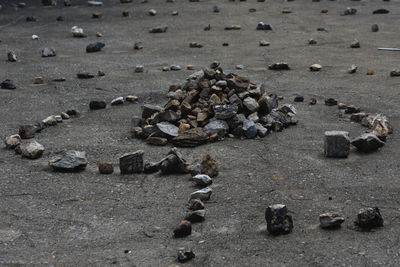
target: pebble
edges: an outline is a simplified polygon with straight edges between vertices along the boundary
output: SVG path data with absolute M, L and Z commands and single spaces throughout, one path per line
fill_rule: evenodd
M 63 120 L 67 120 L 71 118 L 70 117 L 67 113 L 63 112 L 60 113 L 62 114 L 60 114 Z
M 105 71 L 103 70 L 99 70 L 97 75 L 100 77 L 105 76 Z
M 192 177 L 192 179 L 198 186 L 202 186 L 206 187 L 212 184 L 212 178 L 211 180 L 210 176 L 203 174 L 199 174 L 197 175 Z
M 189 70 L 194 70 L 195 68 L 195 66 L 190 64 L 186 66 L 186 69 Z
M 268 41 L 264 40 L 260 40 L 259 42 L 259 46 L 269 46 L 270 44 Z
M 40 77 L 35 77 L 34 82 L 34 84 L 43 84 L 44 82 L 44 81 L 43 77 L 39 76 Z
M 122 14 L 123 17 L 128 17 L 130 14 L 130 12 L 128 11 L 123 11 Z
M 195 255 L 191 249 L 183 248 L 179 248 L 177 252 L 177 258 L 179 262 L 183 263 L 188 261 L 196 257 L 195 256 Z
M 185 237 L 191 234 L 192 230 L 191 222 L 186 220 L 183 220 L 174 230 L 174 237 L 176 238 L 180 238 Z
M 368 69 L 366 75 L 374 75 L 374 70 L 370 69 Z
M 388 14 L 390 11 L 386 9 L 381 8 L 381 9 L 374 10 L 372 13 L 373 14 Z
M 9 90 L 16 89 L 16 85 L 15 84 L 12 80 L 7 79 L 5 80 L 4 81 L 0 83 L 0 88 L 3 89 L 7 89 Z
M 149 15 L 154 16 L 157 14 L 156 10 L 152 9 L 151 9 L 148 11 Z
M 219 13 L 220 11 L 220 7 L 215 5 L 213 8 L 213 12 L 215 13 Z
M 95 77 L 95 75 L 88 72 L 82 72 L 77 74 L 77 78 L 82 79 L 90 79 Z
M 34 140 L 29 143 L 24 145 L 21 145 L 21 152 L 22 156 L 31 159 L 36 159 L 42 156 L 44 149 L 43 145 Z
M 272 30 L 272 26 L 270 24 L 266 24 L 263 22 L 259 22 L 256 28 L 256 30 Z
M 244 69 L 244 65 L 237 65 L 235 66 L 237 70 L 241 70 Z
M 144 66 L 142 65 L 136 65 L 135 69 L 135 73 L 142 73 L 144 70 Z
M 269 69 L 272 70 L 290 70 L 290 68 L 288 64 L 289 63 L 283 62 L 279 62 L 275 63 L 269 66 Z
M 202 210 L 198 210 L 190 212 L 185 216 L 185 220 L 187 220 L 191 222 L 192 224 L 195 223 L 203 222 L 205 219 L 205 209 L 200 209 Z
M 19 136 L 23 139 L 29 139 L 34 138 L 34 137 L 36 133 L 36 127 L 33 125 L 23 125 L 19 127 Z
M 364 208 L 360 210 L 357 216 L 357 220 L 355 221 L 355 225 L 361 228 L 361 229 L 368 230 L 383 226 L 383 219 L 381 215 L 378 207 L 373 207 L 369 208 Z
M 400 75 L 400 70 L 396 69 L 394 69 L 390 72 L 390 76 L 393 77 L 399 77 Z
M 203 46 L 203 45 L 196 42 L 191 42 L 189 45 L 190 48 L 202 48 Z
M 102 33 L 98 32 L 96 32 L 96 37 L 102 37 L 104 35 Z
M 15 52 L 14 51 L 10 51 L 7 53 L 8 61 L 12 62 L 16 62 L 17 61 L 17 57 Z
M 207 187 L 205 188 L 194 192 L 190 195 L 190 199 L 200 199 L 201 201 L 205 201 L 210 199 L 213 190 L 209 187 Z
M 338 104 L 337 100 L 336 100 L 333 98 L 329 98 L 325 100 L 325 105 L 330 106 L 334 106 Z
M 79 26 L 73 26 L 71 29 L 72 36 L 78 38 L 84 38 L 88 36 L 85 33 L 84 35 L 83 29 L 78 27 Z
M 298 96 L 300 95 L 296 96 L 295 95 L 294 102 L 303 102 L 304 101 L 304 97 L 302 96 Z
M 317 41 L 313 39 L 309 39 L 308 43 L 310 44 L 308 45 L 316 45 L 317 43 Z
M 99 1 L 88 1 L 88 5 L 90 6 L 94 6 L 98 7 L 103 5 L 103 2 Z
M 366 153 L 370 153 L 375 151 L 379 149 L 380 147 L 384 146 L 385 143 L 378 138 L 375 134 L 370 133 L 366 133 L 352 140 L 351 144 L 356 147 L 358 151 Z
M 49 166 L 53 168 L 53 170 L 63 172 L 72 172 L 84 170 L 86 168 L 88 161 L 86 157 L 86 153 L 81 151 L 68 151 L 64 153 L 63 154 L 52 157 L 48 162 Z
M 344 103 L 339 103 L 337 105 L 339 110 L 340 109 L 346 109 L 347 107 L 348 106 Z
M 174 12 L 173 10 L 171 14 L 174 16 L 180 15 L 179 14 L 179 12 L 175 10 Z
M 155 27 L 149 30 L 150 33 L 165 33 L 167 31 L 168 27 L 166 26 L 157 26 L 159 27 Z
M 112 163 L 108 162 L 100 162 L 99 164 L 98 162 L 98 167 L 100 174 L 112 174 L 114 172 L 114 168 Z
M 371 27 L 371 31 L 374 32 L 378 32 L 379 31 L 379 27 L 378 24 L 373 24 Z
M 121 156 L 119 160 L 120 164 L 120 170 L 121 174 L 128 174 L 139 173 L 143 172 L 143 158 L 144 152 L 143 150 L 139 150 L 133 153 L 127 153 Z
M 358 68 L 359 67 L 354 64 L 352 64 L 348 69 L 348 73 L 352 74 L 356 73 L 356 72 Z
M 39 40 L 39 36 L 37 35 L 32 35 L 31 39 L 32 37 L 32 40 Z
M 120 105 L 124 103 L 124 98 L 122 97 L 118 97 L 116 98 L 111 101 L 111 105 Z
M 171 65 L 170 68 L 171 71 L 177 71 L 181 70 L 181 66 L 179 65 L 173 64 L 175 65 Z
M 106 107 L 106 102 L 103 100 L 91 100 L 89 104 L 89 106 L 90 110 L 94 110 L 105 109 Z
M 196 210 L 201 210 L 205 208 L 204 203 L 199 199 L 190 199 L 188 203 L 188 209 L 191 210 L 195 211 Z
M 341 225 L 345 220 L 345 218 L 341 215 L 337 213 L 332 213 L 328 212 L 330 213 L 325 213 L 320 215 L 319 218 L 320 223 L 320 227 L 326 229 L 332 229 L 340 227 Z
M 131 102 L 135 102 L 136 103 L 138 101 L 139 97 L 137 96 L 129 95 L 131 96 L 126 96 L 125 99 L 126 101 Z
M 325 133 L 324 146 L 324 151 L 325 157 L 342 158 L 344 158 L 348 156 L 350 151 L 350 140 L 348 134 L 348 132 L 344 131 L 326 131 Z
M 101 51 L 102 48 L 105 47 L 105 44 L 101 42 L 96 42 L 98 43 L 92 43 L 88 45 L 87 44 L 86 51 L 88 53 L 92 53 Z
M 310 98 L 309 103 L 309 105 L 315 105 L 317 103 L 317 99 L 315 98 Z
M 343 15 L 355 15 L 357 13 L 357 9 L 349 7 L 343 12 Z
M 54 57 L 56 56 L 56 52 L 54 48 L 44 48 L 42 51 L 42 57 Z
M 17 134 L 9 136 L 8 136 L 3 139 L 5 140 L 3 140 L 7 149 L 14 149 L 21 144 L 21 137 Z
M 360 48 L 360 42 L 358 40 L 354 40 L 350 45 L 351 48 Z
M 322 69 L 322 65 L 318 64 L 314 64 L 310 66 L 310 71 L 315 71 L 313 72 L 317 71 L 320 71 Z
M 266 210 L 265 214 L 265 218 L 267 222 L 267 229 L 270 234 L 278 235 L 279 234 L 287 234 L 291 232 L 293 228 L 293 221 L 291 216 L 287 214 L 288 211 L 286 206 L 282 204 L 276 204 L 269 206 Z
M 134 47 L 135 50 L 139 50 L 143 49 L 143 43 L 141 42 L 135 42 Z
M 53 115 L 51 116 L 50 116 L 44 119 L 42 122 L 45 126 L 53 126 L 57 125 L 57 121 L 54 115 Z

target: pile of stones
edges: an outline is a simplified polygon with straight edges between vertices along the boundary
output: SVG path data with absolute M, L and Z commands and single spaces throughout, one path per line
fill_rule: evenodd
M 164 145 L 168 143 L 181 147 L 192 147 L 219 140 L 229 137 L 246 138 L 250 139 L 265 136 L 272 131 L 281 131 L 285 128 L 298 122 L 295 107 L 289 104 L 278 106 L 278 95 L 267 93 L 263 84 L 258 85 L 250 81 L 249 78 L 240 76 L 233 73 L 225 74 L 219 63 L 215 62 L 210 67 L 194 73 L 188 77 L 185 83 L 171 85 L 167 94 L 168 102 L 162 107 L 148 104 L 144 105 L 141 117 L 135 115 L 132 119 L 131 131 L 134 137 L 144 139 L 150 144 L 157 145 Z

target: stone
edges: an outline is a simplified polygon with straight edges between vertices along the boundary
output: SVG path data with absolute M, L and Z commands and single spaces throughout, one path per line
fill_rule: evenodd
M 183 132 L 179 132 L 179 136 L 172 138 L 172 142 L 175 146 L 182 147 L 193 147 L 198 146 L 204 144 L 208 142 L 208 136 L 206 132 L 201 128 L 192 128 L 194 129 L 190 129 Z
M 370 69 L 368 69 L 366 75 L 374 75 L 374 70 Z
M 86 157 L 86 153 L 81 151 L 68 151 L 64 153 L 63 154 L 52 157 L 48 162 L 49 166 L 53 168 L 53 170 L 63 172 L 72 172 L 84 170 L 86 168 L 88 161 Z
M 44 48 L 42 51 L 42 57 L 54 57 L 56 56 L 56 52 L 54 48 Z
M 374 32 L 378 32 L 379 30 L 379 28 L 378 24 L 375 24 L 371 25 L 371 31 Z
M 79 115 L 79 111 L 75 108 L 71 108 L 67 110 L 66 113 L 70 116 L 77 116 Z
M 131 3 L 134 1 L 132 0 L 120 0 L 121 5 L 122 4 Z
M 179 65 L 173 64 L 175 65 L 171 65 L 170 68 L 171 71 L 177 71 L 181 70 L 181 66 Z
M 400 70 L 396 69 L 394 69 L 390 72 L 390 76 L 393 77 L 399 77 L 400 75 Z
M 19 127 L 19 136 L 23 139 L 30 139 L 34 137 L 36 133 L 36 127 L 33 125 L 23 125 Z
M 206 134 L 211 135 L 216 133 L 221 137 L 223 137 L 228 133 L 229 129 L 229 125 L 223 120 L 217 120 L 217 119 L 210 122 L 206 125 L 205 125 L 203 129 Z
M 234 67 L 238 70 L 240 70 L 244 69 L 244 65 L 237 65 Z
M 363 112 L 359 112 L 357 113 L 352 113 L 350 117 L 350 120 L 356 122 L 361 123 L 361 122 L 364 118 L 368 116 L 368 114 Z
M 12 80 L 7 79 L 5 80 L 4 81 L 0 83 L 0 88 L 2 89 L 6 89 L 11 90 L 16 89 L 16 85 L 15 84 Z
M 151 9 L 148 11 L 149 15 L 154 16 L 157 14 L 156 10 L 152 9 Z
M 171 150 L 165 158 L 160 161 L 160 169 L 162 174 L 183 174 L 188 172 L 188 167 L 186 162 L 183 158 L 180 152 L 178 152 L 176 148 L 172 148 Z
M 39 40 L 39 36 L 37 35 L 32 35 L 31 39 L 32 37 L 32 40 Z
M 60 115 L 63 120 L 67 120 L 71 118 L 70 117 L 67 113 L 63 112 L 61 112 Z
M 73 26 L 71 29 L 72 36 L 78 38 L 84 38 L 88 36 L 85 33 L 84 35 L 83 29 L 78 27 L 79 26 Z
M 161 132 L 167 136 L 168 137 L 177 137 L 179 134 L 179 128 L 171 123 L 165 121 L 163 122 L 157 123 L 156 125 L 160 132 Z
M 97 76 L 98 75 L 100 77 L 105 76 L 105 71 L 103 70 L 98 70 Z
M 333 98 L 329 98 L 325 100 L 325 105 L 330 106 L 336 106 L 338 104 L 337 100 L 336 100 Z
M 261 124 L 260 123 L 256 123 L 255 126 L 257 130 L 257 135 L 260 137 L 265 137 L 268 133 L 268 129 L 266 128 Z
M 308 44 L 311 45 L 316 45 L 317 43 L 317 41 L 313 39 L 309 39 Z
M 322 69 L 322 65 L 318 64 L 314 64 L 310 66 L 310 71 L 320 71 Z
M 195 176 L 194 175 L 191 179 L 197 184 L 195 185 L 206 187 L 212 184 L 212 180 L 209 175 L 203 174 L 199 174 Z
M 57 4 L 57 0 L 42 0 L 42 5 L 45 6 L 55 6 Z
M 386 9 L 382 8 L 380 9 L 375 10 L 371 13 L 374 14 L 388 14 L 390 11 Z
M 360 210 L 357 216 L 357 220 L 353 223 L 357 226 L 362 229 L 366 230 L 370 230 L 375 228 L 382 227 L 384 221 L 380 213 L 380 211 L 378 207 L 372 207 L 368 208 L 364 208 Z
M 32 16 L 28 16 L 26 19 L 27 22 L 36 22 L 37 20 L 37 18 Z
M 88 1 L 88 5 L 91 6 L 98 7 L 103 5 L 103 2 L 99 1 Z
M 104 100 L 92 100 L 91 102 L 90 100 L 89 106 L 90 110 L 94 110 L 105 109 L 107 104 L 106 103 Z
M 310 98 L 309 103 L 309 105 L 315 105 L 317 103 L 317 99 L 315 98 Z
M 165 33 L 167 31 L 168 27 L 166 26 L 157 26 L 159 27 L 155 27 L 149 30 L 150 33 Z
M 190 64 L 186 66 L 186 69 L 189 70 L 194 70 L 195 68 L 195 66 Z
M 347 108 L 347 105 L 344 103 L 339 103 L 337 104 L 338 108 L 338 109 L 343 110 Z
M 256 137 L 258 132 L 257 128 L 254 122 L 251 120 L 246 119 L 246 120 L 243 121 L 243 129 L 245 137 L 249 139 L 252 139 Z
M 137 102 L 139 98 L 138 96 L 130 95 L 125 97 L 125 101 L 126 101 L 134 103 L 138 103 Z
M 290 70 L 290 69 L 289 65 L 285 62 L 278 62 L 276 63 L 275 63 L 269 66 L 269 69 L 272 70 Z
M 272 30 L 272 26 L 268 24 L 266 24 L 263 22 L 259 22 L 256 28 L 256 30 Z
M 187 220 L 191 222 L 192 224 L 195 223 L 203 222 L 205 219 L 205 209 L 200 209 L 202 210 L 198 210 L 190 212 L 185 216 L 185 220 Z
M 86 51 L 88 53 L 92 53 L 101 51 L 102 48 L 105 47 L 105 44 L 101 42 L 95 42 L 97 43 L 92 43 L 88 45 L 87 44 Z
M 77 74 L 77 78 L 80 79 L 90 79 L 95 77 L 96 76 L 88 72 L 81 72 Z
M 248 97 L 243 100 L 243 104 L 247 111 L 251 113 L 257 112 L 259 108 L 259 104 L 258 103 L 255 99 L 251 97 Z
M 223 29 L 225 30 L 240 30 L 241 28 L 241 26 L 239 25 L 230 25 L 232 26 L 228 26 Z
M 43 77 L 35 77 L 34 82 L 34 84 L 43 84 L 44 82 L 44 81 Z
M 350 105 L 345 108 L 345 113 L 347 114 L 358 113 L 360 112 L 360 108 L 353 105 Z
M 142 73 L 144 70 L 144 66 L 142 65 L 136 65 L 135 68 L 135 73 Z
M 322 8 L 321 13 L 325 14 L 328 13 L 328 9 L 323 9 Z
M 141 42 L 135 42 L 134 47 L 135 50 L 139 50 L 143 49 L 143 43 Z
M 62 115 L 54 115 L 54 117 L 57 123 L 62 123 L 63 121 L 62 117 L 60 116 Z
M 181 248 L 177 250 L 177 258 L 179 262 L 183 263 L 188 261 L 196 257 L 195 256 L 195 255 L 191 249 Z
M 154 105 L 146 104 L 142 106 L 142 118 L 145 119 L 149 118 L 154 114 L 162 111 L 162 108 L 158 106 Z
M 295 95 L 294 102 L 303 102 L 304 101 L 304 97 L 299 95 L 297 95 L 296 97 Z
M 326 131 L 325 134 L 324 147 L 324 151 L 325 157 L 342 158 L 344 158 L 348 156 L 350 151 L 350 140 L 348 134 L 348 132 L 344 131 Z
M 238 106 L 236 105 L 214 105 L 213 108 L 214 114 L 216 119 L 223 120 L 229 119 L 233 117 L 237 114 L 238 110 Z
M 133 153 L 127 153 L 123 155 L 119 158 L 120 166 L 120 173 L 123 174 L 130 174 L 139 173 L 143 172 L 143 167 L 144 169 L 143 162 L 143 158 L 144 152 L 143 150 L 139 150 Z
M 355 15 L 357 13 L 357 9 L 349 7 L 343 12 L 343 15 Z
M 352 64 L 348 69 L 348 73 L 353 74 L 354 72 L 355 74 L 358 68 L 355 64 Z
M 360 44 L 358 40 L 354 40 L 350 45 L 351 48 L 360 48 Z
M 180 238 L 185 237 L 191 234 L 192 230 L 191 222 L 186 220 L 183 220 L 174 230 L 174 237 L 176 238 Z
M 341 215 L 337 213 L 332 213 L 328 212 L 330 213 L 325 213 L 320 215 L 319 218 L 320 223 L 320 227 L 324 229 L 332 229 L 339 228 L 341 225 L 345 220 L 345 218 Z
M 204 46 L 202 44 L 195 42 L 191 42 L 189 45 L 190 48 L 201 48 Z
M 58 21 L 64 21 L 65 19 L 65 17 L 63 16 L 59 16 L 55 19 Z
M 193 211 L 197 210 L 201 210 L 205 208 L 204 203 L 199 199 L 190 199 L 188 203 L 188 209 Z
M 159 137 L 158 137 L 151 136 L 146 139 L 146 143 L 150 145 L 160 146 L 164 146 L 167 145 L 168 141 L 168 139 Z
M 108 162 L 99 162 L 98 165 L 99 173 L 102 174 L 112 174 L 114 172 L 114 168 L 112 163 Z
M 144 164 L 144 168 L 143 172 L 147 174 L 158 172 L 160 168 L 160 164 L 158 161 L 157 163 L 149 162 Z
M 17 61 L 17 57 L 15 52 L 14 51 L 10 51 L 7 53 L 8 61 L 12 62 L 16 62 Z
M 103 34 L 99 32 L 96 32 L 95 36 L 96 34 L 96 37 L 103 37 Z
M 130 14 L 130 12 L 126 10 L 122 12 L 122 16 L 124 17 L 128 17 Z
M 17 134 L 15 135 L 13 135 L 5 137 L 4 140 L 3 140 L 7 149 L 14 149 L 21 144 L 21 137 Z
M 71 6 L 71 0 L 65 0 L 63 1 L 64 3 L 65 8 L 66 7 Z
M 179 12 L 175 10 L 174 11 L 173 10 L 171 14 L 173 15 L 171 16 L 175 16 L 179 15 Z
M 211 25 L 209 24 L 206 26 L 205 26 L 203 30 L 206 31 L 210 31 L 211 29 Z
M 213 7 L 213 12 L 218 13 L 220 12 L 220 7 L 216 5 Z
M 124 98 L 122 97 L 118 97 L 116 98 L 111 101 L 111 105 L 120 105 L 124 103 Z
M 378 148 L 382 147 L 385 143 L 378 138 L 375 134 L 370 133 L 366 133 L 352 140 L 351 144 L 356 147 L 358 151 L 366 153 L 374 152 L 374 151 L 378 150 Z
M 57 125 L 57 121 L 55 116 L 53 115 L 51 116 L 50 116 L 44 119 L 42 122 L 45 126 L 53 126 Z
M 264 40 L 260 40 L 259 42 L 259 46 L 269 46 L 270 44 L 268 41 Z
M 276 204 L 269 206 L 266 210 L 265 214 L 265 218 L 267 222 L 267 229 L 270 234 L 276 235 L 283 234 L 287 234 L 291 232 L 293 228 L 293 221 L 291 216 L 287 214 L 288 211 L 286 206 L 282 204 Z
M 209 187 L 207 187 L 200 190 L 194 192 L 190 195 L 190 199 L 200 199 L 202 201 L 206 201 L 210 199 L 212 193 L 212 189 Z

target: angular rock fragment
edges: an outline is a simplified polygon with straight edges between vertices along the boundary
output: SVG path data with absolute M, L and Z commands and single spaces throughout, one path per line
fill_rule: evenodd
M 320 227 L 326 229 L 334 229 L 340 227 L 340 226 L 345 220 L 345 218 L 339 214 L 337 213 L 332 213 L 328 212 L 330 213 L 325 213 L 320 215 L 319 218 L 320 223 Z
M 343 15 L 355 15 L 357 13 L 357 9 L 349 7 L 343 12 Z
M 400 75 L 400 70 L 396 69 L 394 69 L 390 72 L 390 76 L 393 77 L 399 77 Z
M 190 195 L 190 199 L 200 199 L 202 201 L 206 201 L 210 199 L 212 193 L 212 189 L 209 187 L 207 187 L 205 188 L 194 192 Z
M 371 208 L 365 208 L 360 210 L 357 216 L 357 220 L 355 221 L 355 225 L 365 230 L 370 230 L 378 227 L 382 227 L 384 222 L 378 207 L 373 207 Z
M 96 76 L 88 72 L 81 72 L 77 74 L 77 78 L 80 79 L 90 79 L 95 77 Z
M 191 249 L 181 248 L 177 250 L 177 258 L 179 262 L 183 263 L 188 261 L 196 257 L 195 256 L 195 255 Z
M 48 163 L 50 167 L 52 167 L 55 171 L 68 172 L 72 172 L 84 170 L 86 168 L 88 161 L 86 157 L 86 153 L 85 152 L 77 151 L 69 151 L 59 155 L 55 156 L 50 159 Z
M 205 209 L 200 209 L 202 210 L 198 210 L 190 212 L 185 216 L 185 220 L 190 221 L 192 224 L 195 223 L 203 222 L 205 219 Z
M 195 185 L 206 187 L 212 184 L 212 178 L 211 180 L 210 176 L 203 174 L 199 174 L 195 176 L 194 175 L 191 179 L 197 184 Z
M 15 135 L 13 135 L 5 137 L 4 140 L 3 140 L 7 149 L 14 149 L 18 146 L 20 145 L 21 141 L 21 137 L 17 134 Z
M 350 149 L 350 140 L 348 136 L 348 132 L 342 131 L 326 131 L 325 133 L 324 148 L 324 153 L 326 157 L 342 158 L 348 156 Z
M 12 80 L 7 79 L 5 80 L 4 81 L 0 83 L 0 88 L 2 89 L 6 89 L 11 90 L 16 89 L 16 86 Z
M 42 51 L 42 57 L 54 57 L 56 56 L 56 52 L 54 48 L 44 48 Z
M 30 139 L 34 137 L 37 131 L 35 126 L 33 125 L 23 125 L 19 127 L 19 136 L 23 139 Z
M 105 44 L 101 42 L 96 42 L 98 43 L 92 43 L 88 45 L 87 44 L 86 51 L 88 53 L 92 53 L 101 51 L 102 48 L 105 47 Z
M 360 136 L 352 140 L 351 144 L 357 148 L 357 150 L 362 152 L 367 153 L 373 152 L 377 150 L 385 144 L 384 142 L 380 140 L 377 136 L 371 133 L 367 133 Z
M 192 230 L 191 222 L 186 220 L 183 220 L 174 230 L 174 237 L 176 238 L 180 238 L 185 237 L 191 234 Z
M 139 150 L 133 153 L 127 153 L 121 156 L 119 160 L 120 164 L 120 173 L 123 174 L 130 174 L 139 173 L 143 172 L 143 158 L 144 152 L 143 150 Z
M 374 32 L 378 32 L 379 30 L 379 28 L 378 24 L 375 24 L 371 25 L 371 31 Z
M 178 136 L 173 138 L 172 142 L 175 146 L 182 147 L 193 147 L 198 146 L 204 144 L 208 142 L 208 136 L 206 132 L 204 132 L 202 128 L 194 128 L 183 132 L 180 132 Z
M 158 172 L 160 168 L 160 162 L 155 163 L 153 162 L 149 162 L 144 164 L 144 173 L 148 174 Z
M 162 174 L 172 174 L 176 173 L 179 174 L 183 174 L 188 172 L 188 167 L 185 159 L 183 159 L 182 154 L 178 152 L 176 148 L 173 148 L 168 154 L 165 158 L 160 161 L 160 169 Z
M 350 45 L 351 48 L 360 48 L 360 42 L 358 40 L 354 40 Z
M 93 6 L 98 7 L 103 5 L 103 2 L 99 1 L 89 1 L 87 2 L 89 6 Z
M 51 116 L 50 116 L 46 118 L 42 121 L 45 126 L 52 126 L 57 125 L 57 121 L 55 116 L 53 115 Z
M 293 221 L 291 216 L 287 214 L 288 211 L 286 206 L 282 204 L 276 204 L 270 206 L 266 209 L 265 218 L 267 222 L 267 229 L 270 234 L 278 235 L 279 234 L 287 234 L 291 232 L 293 228 Z
M 118 97 L 116 98 L 111 101 L 111 105 L 120 105 L 124 103 L 124 98 L 122 97 Z
M 199 199 L 190 199 L 188 203 L 188 209 L 193 211 L 197 210 L 201 210 L 205 208 L 204 203 Z
M 108 162 L 100 162 L 98 165 L 99 173 L 102 174 L 112 174 L 114 172 L 114 168 L 112 163 Z
M 325 100 L 325 105 L 330 106 L 336 106 L 338 104 L 337 100 L 336 100 L 333 98 L 329 98 Z

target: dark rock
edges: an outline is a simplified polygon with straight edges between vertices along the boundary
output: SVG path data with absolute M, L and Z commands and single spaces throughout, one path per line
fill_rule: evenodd
M 160 168 L 160 162 L 155 163 L 151 162 L 147 163 L 145 163 L 144 166 L 144 173 L 148 174 L 158 172 Z
M 188 203 L 188 209 L 195 211 L 196 210 L 201 210 L 205 208 L 204 203 L 199 199 L 190 199 Z
M 252 97 L 248 97 L 243 100 L 243 105 L 249 113 L 253 113 L 258 111 L 259 107 L 259 105 L 257 101 L 253 98 Z
M 326 229 L 332 229 L 340 227 L 340 226 L 345 220 L 345 218 L 339 214 L 337 213 L 324 213 L 319 216 L 320 223 L 320 227 Z
M 220 11 L 220 10 L 219 6 L 214 5 L 216 6 L 213 7 L 213 11 L 216 13 L 219 13 Z
M 90 53 L 102 51 L 101 50 L 104 46 L 105 48 L 105 44 L 101 42 L 96 42 L 98 43 L 92 43 L 88 45 L 87 44 L 86 51 L 88 53 Z
M 192 224 L 195 223 L 203 222 L 205 219 L 205 209 L 203 209 L 199 210 L 193 211 L 189 213 L 185 216 L 185 220 L 187 220 L 191 222 Z
M 124 102 L 124 98 L 122 97 L 118 97 L 116 98 L 111 101 L 111 105 L 115 106 L 116 105 L 122 105 Z
M 23 139 L 30 139 L 34 137 L 37 131 L 34 125 L 23 125 L 19 127 L 19 136 Z
M 228 77 L 227 84 L 229 88 L 234 89 L 235 89 L 237 93 L 240 93 L 246 90 L 249 86 L 249 82 L 250 82 L 248 78 L 234 75 L 229 75 Z
M 93 110 L 105 109 L 106 107 L 106 102 L 103 100 L 92 100 L 91 102 L 90 100 L 89 107 L 92 111 Z
M 99 1 L 88 1 L 88 5 L 90 6 L 94 6 L 99 7 L 103 5 L 103 2 Z
M 145 119 L 149 118 L 154 114 L 162 111 L 162 108 L 158 106 L 148 104 L 144 104 L 142 108 L 143 109 L 142 114 L 142 118 Z
M 79 115 L 79 111 L 75 108 L 71 108 L 67 110 L 66 113 L 70 116 L 75 116 Z
M 214 134 L 218 134 L 218 136 L 223 137 L 228 133 L 229 129 L 229 125 L 225 121 L 221 120 L 214 120 L 210 122 L 203 128 L 203 129 L 206 134 L 210 135 Z
M 258 131 L 256 127 L 254 122 L 250 120 L 247 119 L 243 121 L 243 126 L 244 136 L 245 134 L 246 138 L 251 139 L 255 138 L 257 135 Z
M 68 172 L 80 171 L 86 168 L 88 161 L 86 157 L 86 153 L 85 152 L 77 151 L 68 151 L 61 155 L 56 156 L 52 157 L 49 161 L 49 166 L 53 168 L 55 171 Z
M 139 173 L 143 172 L 143 158 L 144 152 L 143 150 L 139 150 L 133 153 L 127 153 L 120 157 L 119 161 L 120 163 L 120 173 L 123 174 L 128 174 Z
M 358 122 L 360 123 L 363 119 L 364 118 L 368 116 L 368 114 L 363 112 L 358 112 L 360 113 L 353 113 L 350 118 L 351 121 Z
M 272 70 L 290 70 L 290 69 L 289 65 L 285 62 L 278 62 L 276 63 L 275 63 L 269 66 L 269 69 Z
M 384 222 L 378 207 L 375 207 L 371 208 L 365 208 L 360 210 L 357 216 L 357 221 L 355 221 L 355 225 L 361 228 L 362 229 L 368 230 L 379 227 L 382 227 Z
M 352 140 L 351 144 L 357 148 L 357 150 L 358 150 L 365 153 L 369 153 L 375 151 L 379 148 L 386 144 L 382 141 L 374 134 L 368 133 L 370 134 L 364 134 Z
M 179 134 L 179 128 L 176 126 L 170 123 L 165 121 L 166 122 L 161 122 L 156 124 L 156 125 L 160 132 L 161 132 L 167 136 L 168 137 L 177 137 Z
M 390 76 L 393 77 L 399 77 L 400 75 L 400 70 L 396 69 L 394 69 L 390 72 Z
M 26 21 L 29 22 L 36 22 L 37 20 L 37 18 L 33 16 L 28 16 L 27 18 L 26 16 Z
M 388 14 L 389 12 L 389 10 L 381 8 L 381 9 L 374 10 L 372 13 L 373 14 Z
M 357 13 L 357 9 L 349 7 L 343 12 L 343 15 L 355 15 Z
M 77 78 L 82 79 L 88 79 L 93 78 L 96 76 L 88 72 L 82 72 L 77 74 Z
M 65 17 L 63 16 L 59 16 L 55 19 L 58 21 L 64 21 L 65 19 Z
M 215 118 L 222 120 L 230 119 L 236 115 L 238 111 L 238 106 L 236 105 L 216 105 L 212 107 L 215 115 Z
M 177 251 L 177 258 L 179 262 L 183 263 L 188 261 L 196 257 L 195 256 L 195 255 L 191 249 L 181 248 Z
M 266 24 L 263 22 L 259 22 L 256 29 L 259 30 L 272 30 L 272 28 L 270 24 Z
M 56 52 L 54 48 L 44 48 L 42 51 L 42 57 L 54 57 L 56 56 Z
M 180 152 L 178 152 L 176 148 L 173 148 L 168 154 L 165 158 L 160 161 L 160 169 L 162 174 L 172 174 L 176 173 L 177 174 L 181 174 L 188 173 L 188 167 L 186 162 L 183 158 Z
M 309 105 L 315 105 L 317 103 L 317 99 L 315 98 L 310 98 L 309 103 Z
M 270 206 L 266 209 L 265 218 L 267 222 L 267 229 L 270 234 L 275 234 L 273 235 L 282 234 L 287 234 L 291 232 L 293 228 L 293 221 L 291 216 L 287 214 L 288 211 L 286 206 L 282 204 L 276 204 L 271 206 Z
M 174 237 L 176 238 L 180 238 L 185 237 L 191 234 L 192 230 L 191 222 L 186 220 L 183 220 L 174 230 Z
M 336 100 L 333 98 L 329 98 L 325 100 L 325 105 L 330 106 L 336 106 L 338 104 L 337 100 Z
M 294 101 L 295 102 L 303 102 L 304 101 L 304 97 L 302 96 L 295 96 Z
M 324 153 L 326 157 L 342 158 L 348 156 L 350 149 L 350 140 L 348 136 L 348 132 L 342 131 L 326 131 L 325 133 L 324 148 Z
M 165 33 L 167 31 L 168 27 L 166 26 L 157 26 L 159 27 L 155 27 L 149 30 L 151 31 L 148 32 L 153 33 Z
M 7 79 L 5 80 L 4 81 L 0 83 L 0 88 L 2 89 L 6 89 L 11 90 L 16 89 L 16 85 L 15 84 L 12 80 Z
M 57 0 L 42 0 L 42 5 L 45 6 L 55 6 L 57 4 Z
M 350 105 L 346 107 L 345 112 L 347 114 L 351 114 L 360 112 L 360 108 L 353 105 Z
M 146 141 L 147 144 L 158 146 L 163 146 L 167 145 L 168 141 L 168 139 L 159 137 L 157 137 L 151 136 L 147 138 Z
M 201 201 L 205 201 L 210 199 L 212 193 L 212 189 L 209 187 L 207 187 L 200 190 L 196 191 L 191 194 L 190 199 L 200 199 Z
M 114 172 L 114 168 L 112 163 L 108 162 L 100 162 L 98 165 L 98 167 L 100 174 L 112 174 Z
M 20 146 L 22 156 L 31 159 L 36 159 L 42 156 L 44 149 L 43 145 L 40 144 L 36 141 L 34 140 L 27 144 L 25 144 Z
M 373 24 L 371 27 L 371 31 L 374 32 L 378 32 L 379 31 L 379 27 L 378 24 Z

